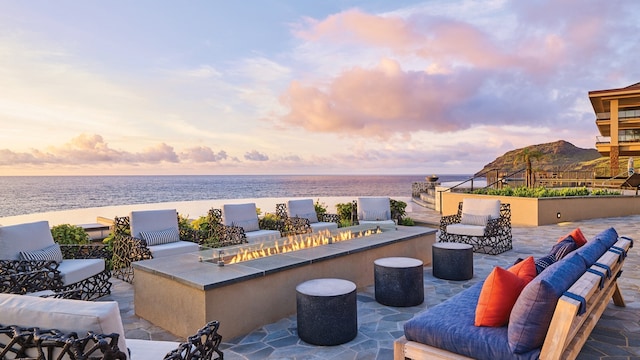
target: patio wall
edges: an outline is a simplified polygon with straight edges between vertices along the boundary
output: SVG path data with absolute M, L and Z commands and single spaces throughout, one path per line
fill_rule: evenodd
M 442 215 L 451 215 L 457 212 L 459 202 L 466 198 L 493 198 L 498 199 L 502 202 L 511 204 L 511 217 L 512 225 L 523 226 L 534 226 L 554 224 L 558 223 L 599 218 L 626 216 L 640 214 L 640 196 L 595 196 L 573 197 L 530 198 L 501 196 L 481 195 L 445 192 L 442 196 Z

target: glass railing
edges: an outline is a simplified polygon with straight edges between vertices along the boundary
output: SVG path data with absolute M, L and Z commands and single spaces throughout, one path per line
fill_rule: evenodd
M 621 119 L 640 118 L 640 110 L 623 110 L 618 112 L 618 118 Z M 611 116 L 611 112 L 605 112 L 603 113 L 597 113 L 596 116 L 597 120 L 610 120 Z

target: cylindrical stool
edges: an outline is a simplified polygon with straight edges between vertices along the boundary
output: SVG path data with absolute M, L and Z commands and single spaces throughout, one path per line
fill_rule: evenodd
M 407 257 L 390 257 L 374 260 L 374 266 L 375 300 L 386 306 L 403 307 L 415 306 L 424 303 L 424 288 L 423 263 L 421 260 Z
M 345 343 L 355 338 L 358 332 L 357 319 L 356 285 L 352 282 L 347 280 L 330 278 L 323 278 L 310 280 L 300 284 L 296 287 L 297 313 L 297 326 L 298 336 L 305 342 L 316 345 L 337 345 Z
M 432 266 L 433 276 L 439 278 L 449 280 L 467 280 L 473 278 L 473 248 L 470 244 L 447 242 L 439 242 L 432 245 Z

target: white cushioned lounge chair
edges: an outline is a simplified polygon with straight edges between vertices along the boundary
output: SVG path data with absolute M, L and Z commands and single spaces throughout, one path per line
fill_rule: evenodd
M 338 216 L 333 214 L 324 214 L 325 215 L 319 218 L 315 210 L 315 207 L 312 199 L 296 199 L 287 201 L 286 206 L 286 214 L 288 218 L 299 218 L 308 219 L 312 232 L 329 231 L 336 230 L 338 227 Z
M 471 244 L 474 251 L 495 255 L 512 249 L 512 241 L 510 215 L 510 204 L 502 204 L 500 200 L 494 199 L 465 198 L 459 204 L 457 214 L 441 217 L 439 238 L 441 242 L 457 242 Z
M 48 221 L 34 222 L 0 227 L 0 293 L 28 294 L 47 296 L 72 297 L 90 300 L 109 294 L 111 285 L 109 281 L 111 274 L 106 265 L 105 259 L 110 256 L 102 244 L 72 245 L 60 245 L 54 242 Z
M 356 205 L 358 223 L 362 225 L 365 224 L 371 224 L 383 227 L 387 227 L 396 226 L 394 221 L 391 217 L 390 197 L 359 197 L 357 200 L 357 207 Z
M 200 247 L 193 236 L 187 241 L 181 240 L 178 222 L 178 215 L 175 209 L 132 211 L 128 217 L 116 217 L 115 222 L 114 254 L 113 258 L 114 276 L 129 282 L 133 282 L 133 270 L 130 263 L 136 261 L 199 251 Z M 126 234 L 126 229 L 130 229 L 130 235 Z
M 222 208 L 222 222 L 225 226 L 238 227 L 242 228 L 246 237 L 247 242 L 252 243 L 257 243 L 265 241 L 275 240 L 281 237 L 280 232 L 276 230 L 269 230 L 261 229 L 259 225 L 259 220 L 255 203 L 247 203 L 245 204 L 225 204 Z
M 222 358 L 223 354 L 218 348 L 222 338 L 217 332 L 219 325 L 217 321 L 210 322 L 184 343 L 133 339 L 126 339 L 118 305 L 116 301 L 98 301 L 94 302 L 66 299 L 42 298 L 18 295 L 0 294 L 0 354 L 7 350 L 7 354 L 23 351 L 32 358 L 47 360 L 54 359 L 65 351 L 72 351 L 83 356 L 92 356 L 74 358 L 151 360 L 166 359 L 170 360 L 189 359 L 209 359 Z M 42 350 L 42 357 L 37 357 L 38 350 Z M 73 358 L 68 355 L 60 358 L 67 359 Z M 15 357 L 2 357 L 10 360 Z

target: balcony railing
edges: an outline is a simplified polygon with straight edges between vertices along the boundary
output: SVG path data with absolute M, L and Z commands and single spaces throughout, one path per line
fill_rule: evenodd
M 623 119 L 640 118 L 640 110 L 622 110 L 618 112 L 618 119 Z M 605 112 L 601 113 L 597 113 L 596 116 L 597 120 L 610 120 L 611 118 L 611 113 L 609 112 Z

